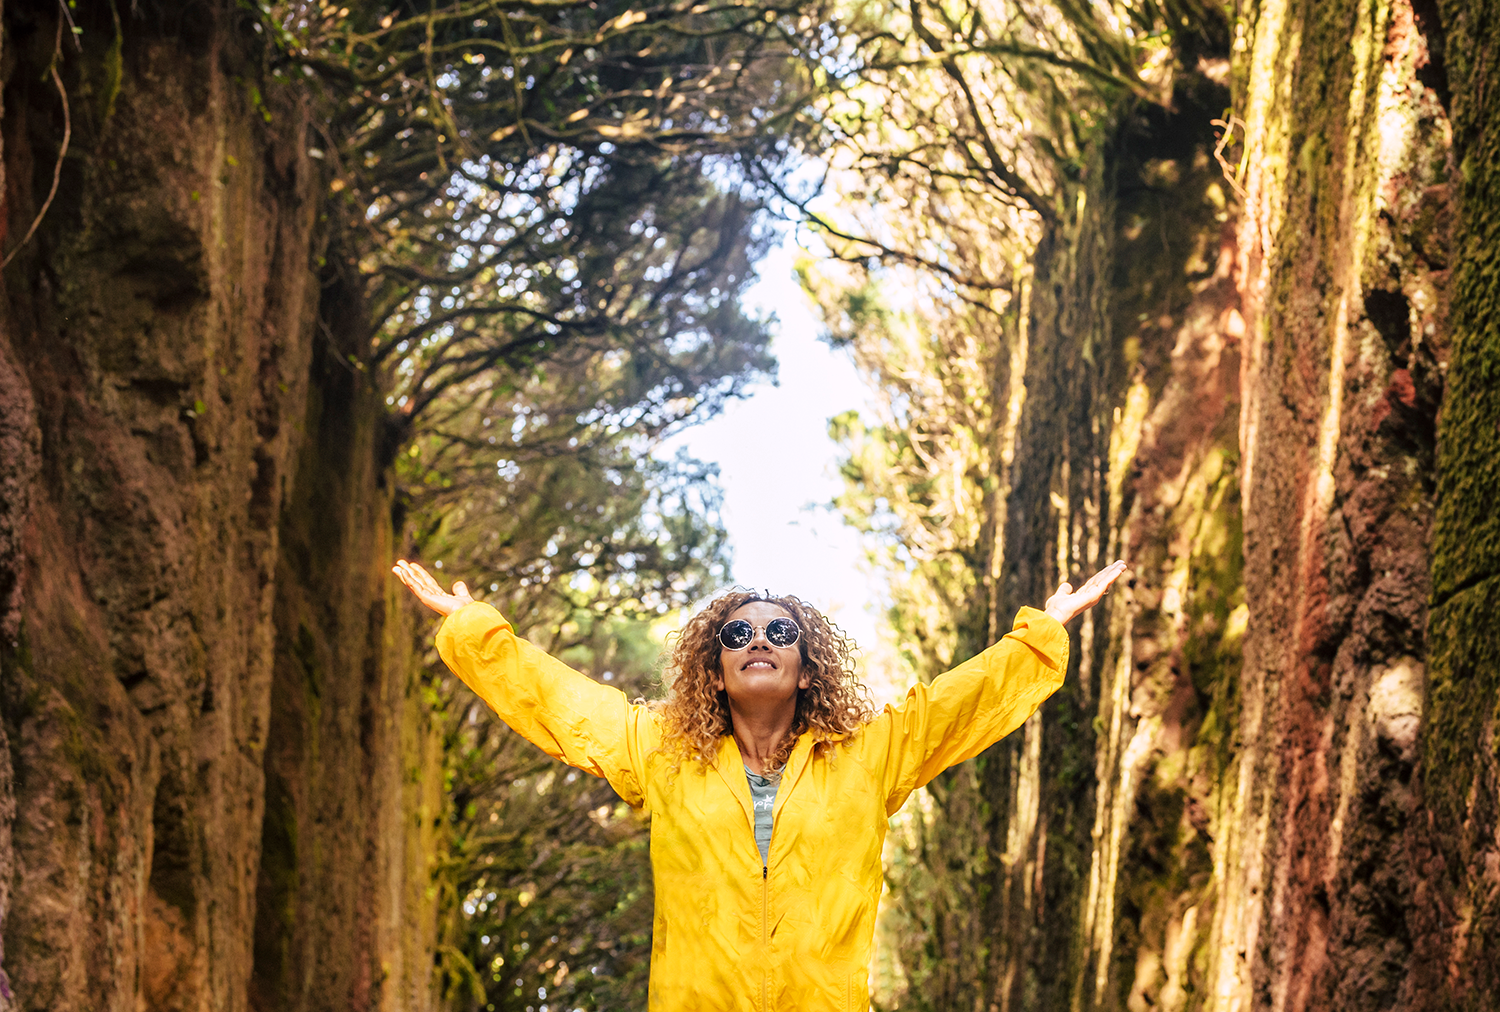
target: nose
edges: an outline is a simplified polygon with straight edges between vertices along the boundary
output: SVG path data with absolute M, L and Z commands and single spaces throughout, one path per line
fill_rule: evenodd
M 758 627 L 753 630 L 752 640 L 747 648 L 752 650 L 758 647 L 764 650 L 772 649 L 768 639 L 764 627 Z

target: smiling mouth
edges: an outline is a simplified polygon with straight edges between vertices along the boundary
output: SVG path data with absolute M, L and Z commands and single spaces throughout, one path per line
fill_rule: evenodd
M 775 666 L 772 662 L 761 660 L 756 660 L 743 665 L 742 670 L 749 670 L 753 668 L 762 669 L 774 670 Z

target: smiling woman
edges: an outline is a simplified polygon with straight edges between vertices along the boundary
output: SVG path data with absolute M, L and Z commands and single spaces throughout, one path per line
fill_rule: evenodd
M 738 590 L 715 599 L 683 630 L 665 672 L 669 693 L 660 710 L 667 750 L 679 758 L 692 758 L 705 768 L 714 764 L 723 736 L 732 734 L 747 768 L 758 775 L 782 769 L 801 735 L 810 735 L 815 751 L 852 734 L 874 717 L 866 689 L 856 679 L 851 655 L 853 644 L 818 611 L 795 597 L 766 597 Z M 789 624 L 796 634 L 786 640 L 783 624 Z
M 688 622 L 672 653 L 665 701 L 643 705 L 572 670 L 518 636 L 494 608 L 474 601 L 460 582 L 447 594 L 422 567 L 401 560 L 394 571 L 424 604 L 446 617 L 436 644 L 446 663 L 514 729 L 551 755 L 608 781 L 626 802 L 649 811 L 656 901 L 652 941 L 650 1009 L 864 1010 L 869 1002 L 867 971 L 882 877 L 881 852 L 889 816 L 942 769 L 972 757 L 1016 728 L 1064 681 L 1070 645 L 1063 624 L 1098 601 L 1126 567 L 1118 561 L 1075 590 L 1065 582 L 1040 611 L 1024 607 L 1003 640 L 928 685 L 915 685 L 901 704 L 873 712 L 849 662 L 850 643 L 827 618 L 797 599 L 764 597 L 741 591 L 721 596 Z

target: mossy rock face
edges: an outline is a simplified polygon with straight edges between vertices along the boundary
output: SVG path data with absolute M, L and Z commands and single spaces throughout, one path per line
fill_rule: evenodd
M 1432 818 L 1430 845 L 1442 874 L 1438 884 L 1449 908 L 1464 924 L 1445 987 L 1458 1008 L 1490 1008 L 1483 997 L 1500 995 L 1500 963 L 1492 956 L 1500 935 L 1500 900 L 1496 891 L 1496 827 L 1500 825 L 1500 638 L 1496 617 L 1500 615 L 1500 578 L 1493 578 L 1459 592 L 1433 612 L 1431 622 L 1427 712 L 1422 737 L 1423 798 Z
M 260 77 L 262 55 L 243 9 L 226 0 L 157 4 L 111 15 L 111 5 L 9 6 L 3 12 L 4 168 L 10 228 L 5 298 L 0 299 L 0 793 L 0 900 L 7 1010 L 244 1008 L 256 958 L 343 989 L 318 1008 L 374 1007 L 387 986 L 418 1009 L 431 999 L 434 830 L 406 831 L 407 812 L 433 808 L 441 773 L 426 705 L 406 694 L 412 633 L 389 586 L 392 502 L 375 461 L 385 406 L 370 386 L 351 392 L 350 370 L 318 358 L 317 300 L 330 296 L 313 269 L 326 239 L 318 218 L 326 180 L 308 154 L 306 101 Z M 30 243 L 15 246 L 50 185 L 63 111 L 50 75 L 59 17 L 72 14 L 82 32 L 56 62 L 71 103 L 73 135 L 57 197 Z M 259 1007 L 296 1009 L 314 1000 L 289 989 Z M 306 592 L 305 579 L 335 590 L 336 604 Z M 254 933 L 259 912 L 277 936 L 270 945 Z M 276 628 L 307 631 L 279 650 Z M 371 967 L 391 966 L 387 984 Z
M 1460 198 L 1452 298 L 1453 339 L 1438 439 L 1427 708 L 1422 738 L 1420 782 L 1432 827 L 1424 842 L 1431 861 L 1430 895 L 1437 909 L 1426 912 L 1421 924 L 1444 941 L 1429 945 L 1429 962 L 1448 967 L 1443 977 L 1431 973 L 1430 988 L 1449 1009 L 1491 1009 L 1500 991 L 1500 902 L 1496 901 L 1500 862 L 1495 839 L 1500 827 L 1500 581 L 1500 321 L 1500 271 L 1494 255 L 1500 244 L 1500 4 L 1493 0 L 1445 0 L 1438 5 L 1446 35 L 1440 67 L 1451 95 L 1455 154 L 1460 160 Z
M 1022 731 L 934 782 L 932 820 L 914 816 L 893 835 L 908 849 L 893 861 L 891 880 L 905 937 L 893 938 L 915 1007 L 1094 1008 L 1153 1001 L 1182 990 L 1182 976 L 1206 945 L 1212 866 L 1209 847 L 1218 778 L 1234 743 L 1243 598 L 1238 479 L 1238 353 L 1219 328 L 1239 298 L 1224 259 L 1234 234 L 1208 123 L 1229 98 L 1212 79 L 1189 74 L 1179 79 L 1174 110 L 1145 106 L 1121 112 L 1073 204 L 1086 212 L 1043 242 L 1037 254 L 1022 408 L 1003 539 L 1003 615 L 1018 604 L 1038 604 L 1061 579 L 1086 575 L 1121 553 L 1132 562 L 1134 587 L 1121 586 L 1085 619 L 1074 621 L 1073 666 L 1066 683 Z M 985 646 L 984 617 L 971 601 L 949 605 L 962 647 Z M 1161 979 L 1136 981 L 1136 962 L 1155 952 Z
M 1438 522 L 1434 537 L 1433 598 L 1439 602 L 1500 572 L 1500 432 L 1500 293 L 1494 277 L 1481 276 L 1489 271 L 1466 265 L 1455 294 L 1457 302 L 1467 308 L 1458 321 L 1439 438 Z M 1500 248 L 1500 227 L 1489 229 L 1488 250 Z M 1491 187 L 1500 188 L 1500 171 L 1487 170 Z M 1499 205 L 1495 216 L 1500 223 Z
M 1500 381 L 1500 269 L 1494 254 L 1500 247 L 1500 68 L 1495 61 L 1500 45 L 1500 3 L 1491 2 L 1447 2 L 1440 4 L 1446 29 L 1446 70 L 1453 97 L 1454 139 L 1461 179 L 1459 236 L 1453 290 L 1453 347 L 1439 437 L 1438 464 L 1438 511 L 1433 547 L 1433 597 L 1439 604 L 1463 588 L 1500 574 Z
M 1439 434 L 1437 495 L 1438 509 L 1433 548 L 1433 595 L 1439 603 L 1461 590 L 1500 573 L 1500 408 L 1500 271 L 1493 252 L 1500 247 L 1500 126 L 1494 126 L 1478 136 L 1463 157 L 1462 210 L 1458 265 L 1453 293 L 1454 319 L 1453 348 Z
M 1215 824 L 1214 929 L 1198 991 L 1256 1004 L 1270 994 L 1300 994 L 1309 1006 L 1375 1010 L 1410 1006 L 1410 980 L 1425 962 L 1414 920 L 1421 906 L 1416 730 L 1426 656 L 1436 427 L 1452 333 L 1449 298 L 1457 195 L 1448 116 L 1442 91 L 1428 81 L 1441 38 L 1428 17 L 1432 4 L 1339 1 L 1268 3 L 1243 6 L 1236 114 L 1246 123 L 1241 290 L 1245 299 L 1242 461 L 1245 542 L 1243 667 L 1224 698 L 1240 718 L 1233 728 L 1205 721 L 1203 748 L 1229 776 Z

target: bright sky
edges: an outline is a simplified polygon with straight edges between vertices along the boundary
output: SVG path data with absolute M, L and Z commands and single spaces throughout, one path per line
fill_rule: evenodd
M 725 496 L 724 519 L 732 544 L 732 579 L 737 584 L 799 597 L 816 606 L 851 634 L 867 654 L 877 648 L 880 582 L 865 571 L 859 538 L 828 505 L 841 488 L 836 466 L 839 450 L 826 434 L 830 417 L 869 404 L 869 393 L 847 353 L 835 350 L 819 339 L 820 323 L 793 275 L 796 245 L 788 238 L 759 264 L 759 281 L 746 292 L 746 308 L 775 314 L 773 353 L 779 361 L 778 384 L 757 386 L 746 399 L 731 402 L 719 417 L 683 432 L 658 452 L 667 457 L 683 446 L 695 457 L 718 463 Z

